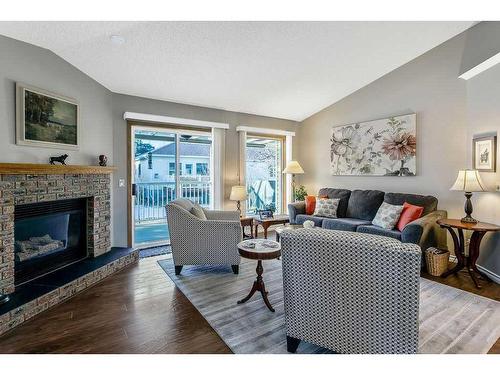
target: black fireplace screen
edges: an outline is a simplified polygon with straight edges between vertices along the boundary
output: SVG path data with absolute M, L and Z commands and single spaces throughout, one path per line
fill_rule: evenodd
M 14 227 L 15 239 L 15 283 L 18 285 L 87 257 L 87 229 L 86 222 L 87 216 L 86 199 L 73 199 L 51 202 L 43 202 L 16 206 Z

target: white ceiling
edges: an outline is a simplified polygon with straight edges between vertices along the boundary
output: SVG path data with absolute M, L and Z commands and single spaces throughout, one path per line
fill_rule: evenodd
M 300 121 L 350 94 L 472 26 L 474 22 L 0 22 L 0 34 L 49 49 L 81 70 L 113 92 Z M 127 41 L 121 45 L 112 44 L 110 35 L 120 35 Z

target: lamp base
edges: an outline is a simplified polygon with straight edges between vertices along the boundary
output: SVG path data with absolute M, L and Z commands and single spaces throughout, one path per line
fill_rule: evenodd
M 7 303 L 10 299 L 11 298 L 7 295 L 1 294 L 0 292 L 0 305 Z
M 471 217 L 471 215 L 473 211 L 472 203 L 470 198 L 472 197 L 472 193 L 470 192 L 465 192 L 466 201 L 465 203 L 464 210 L 466 214 L 466 216 L 461 219 L 461 222 L 466 223 L 472 224 L 476 224 L 478 221 L 475 219 Z
M 478 221 L 469 215 L 466 216 L 461 219 L 461 222 L 470 224 L 474 224 L 478 223 Z

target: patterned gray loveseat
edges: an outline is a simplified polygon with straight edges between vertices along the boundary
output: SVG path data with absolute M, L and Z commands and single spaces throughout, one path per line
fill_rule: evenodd
M 190 212 L 195 205 L 190 200 L 179 198 L 166 205 L 167 218 L 171 241 L 172 253 L 176 274 L 180 274 L 183 265 L 231 265 L 234 273 L 238 275 L 240 260 L 237 244 L 242 241 L 242 233 L 239 211 L 225 211 L 203 210 L 207 220 L 200 219 Z
M 305 202 L 298 202 L 289 204 L 288 208 L 291 224 L 302 224 L 307 220 L 312 220 L 316 227 L 339 230 L 374 234 L 394 238 L 406 243 L 414 243 L 419 245 L 423 251 L 432 246 L 446 248 L 446 231 L 435 223 L 438 219 L 447 217 L 447 212 L 443 210 L 437 210 L 438 201 L 436 197 L 413 194 L 397 193 L 386 193 L 376 190 L 354 190 L 323 188 L 318 192 L 318 196 L 323 196 L 340 199 L 336 218 L 326 218 L 305 214 Z M 388 230 L 372 225 L 373 220 L 382 202 L 386 202 L 395 205 L 401 205 L 405 202 L 425 208 L 422 217 L 410 223 L 401 231 L 396 229 Z
M 334 230 L 314 229 L 299 229 L 294 231 L 286 231 L 281 235 L 285 317 L 288 352 L 295 352 L 301 340 L 341 353 L 416 353 L 418 348 L 419 278 L 421 251 L 417 244 L 406 244 L 391 238 L 361 233 L 347 233 Z

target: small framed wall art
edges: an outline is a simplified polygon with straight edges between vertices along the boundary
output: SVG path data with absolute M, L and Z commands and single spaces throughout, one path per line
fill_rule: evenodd
M 472 154 L 473 168 L 481 172 L 496 172 L 496 148 L 497 150 L 496 141 L 496 136 L 485 136 L 481 137 L 477 137 L 473 138 L 473 147 Z

